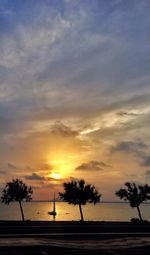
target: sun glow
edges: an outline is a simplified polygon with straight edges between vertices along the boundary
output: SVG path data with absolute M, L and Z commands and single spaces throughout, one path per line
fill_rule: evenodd
M 59 159 L 54 158 L 50 160 L 47 161 L 47 162 L 51 167 L 51 174 L 50 172 L 49 177 L 53 178 L 57 180 L 65 178 L 69 176 L 70 176 L 70 174 L 74 168 L 73 160 L 69 158 L 65 159 L 61 157 Z
M 51 172 L 50 177 L 56 179 L 57 180 L 61 179 L 61 175 L 58 173 L 52 173 Z

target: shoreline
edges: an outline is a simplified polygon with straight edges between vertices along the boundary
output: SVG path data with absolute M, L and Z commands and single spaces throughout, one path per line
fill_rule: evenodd
M 138 235 L 150 235 L 150 222 L 140 222 L 136 223 L 130 222 L 105 222 L 83 221 L 85 222 L 77 221 L 41 221 L 0 221 L 0 237 L 4 236 L 19 235 L 36 235 L 34 236 L 43 235 L 55 236 L 60 235 L 62 236 L 64 234 L 69 236 L 69 234 L 73 236 L 73 234 L 77 236 L 77 232 L 83 235 L 87 235 L 88 232 L 89 238 L 91 233 L 92 237 L 94 234 L 97 235 L 102 238 L 102 234 L 107 235 L 117 235 L 120 233 L 121 236 L 126 235 L 133 236 Z

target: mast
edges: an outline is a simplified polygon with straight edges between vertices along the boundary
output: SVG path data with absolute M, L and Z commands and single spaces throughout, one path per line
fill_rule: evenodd
M 53 212 L 56 212 L 55 203 L 55 193 L 54 191 L 54 195 L 53 206 Z
M 53 215 L 53 216 L 54 221 L 57 213 L 56 212 L 55 199 L 55 191 L 54 193 L 53 206 L 53 210 L 48 212 L 49 215 Z

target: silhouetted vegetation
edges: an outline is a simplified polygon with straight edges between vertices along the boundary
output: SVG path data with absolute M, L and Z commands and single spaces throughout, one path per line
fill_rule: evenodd
M 24 220 L 24 215 L 22 205 L 22 201 L 31 201 L 32 199 L 32 195 L 33 191 L 31 187 L 27 187 L 27 185 L 20 180 L 18 179 L 14 179 L 10 182 L 7 182 L 5 187 L 2 192 L 2 196 L 1 199 L 2 203 L 8 204 L 14 201 L 18 202 L 19 204 L 22 217 L 23 222 Z
M 136 207 L 137 209 L 140 221 L 143 221 L 140 209 L 140 204 L 144 202 L 145 201 L 150 200 L 150 186 L 146 185 L 148 184 L 141 186 L 143 185 L 138 185 L 138 186 L 134 183 L 126 182 L 128 183 L 125 183 L 126 188 L 122 188 L 115 193 L 117 196 L 126 201 L 129 201 L 131 207 Z
M 92 184 L 86 184 L 84 180 L 73 180 L 71 181 L 63 184 L 64 188 L 64 192 L 63 193 L 59 193 L 61 199 L 62 199 L 70 204 L 79 205 L 80 213 L 81 217 L 81 221 L 85 221 L 84 220 L 82 209 L 82 205 L 85 205 L 87 202 L 97 204 L 95 203 L 100 202 L 100 198 L 101 196 Z

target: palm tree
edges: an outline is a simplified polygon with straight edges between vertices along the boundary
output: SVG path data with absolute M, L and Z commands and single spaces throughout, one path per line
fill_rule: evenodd
M 93 185 L 89 184 L 86 184 L 84 180 L 73 180 L 71 181 L 63 184 L 64 188 L 64 192 L 63 193 L 59 193 L 61 199 L 62 199 L 70 204 L 79 205 L 79 208 L 81 217 L 81 221 L 85 221 L 84 220 L 82 209 L 82 205 L 85 205 L 87 202 L 97 204 L 95 203 L 100 202 L 101 193 L 100 195 Z
M 24 215 L 22 205 L 22 201 L 30 201 L 32 199 L 32 195 L 33 191 L 31 187 L 27 187 L 25 183 L 18 179 L 14 179 L 10 182 L 7 182 L 5 188 L 3 189 L 1 199 L 2 203 L 8 204 L 14 201 L 17 201 L 19 204 L 22 217 L 23 222 L 24 220 Z
M 114 193 L 118 196 L 125 201 L 129 201 L 131 207 L 136 207 L 137 209 L 140 221 L 143 221 L 140 209 L 140 204 L 144 202 L 145 201 L 150 200 L 150 186 L 148 186 L 148 184 L 143 185 L 138 185 L 138 186 L 134 183 L 126 182 L 128 183 L 125 183 L 126 188 L 122 188 Z

